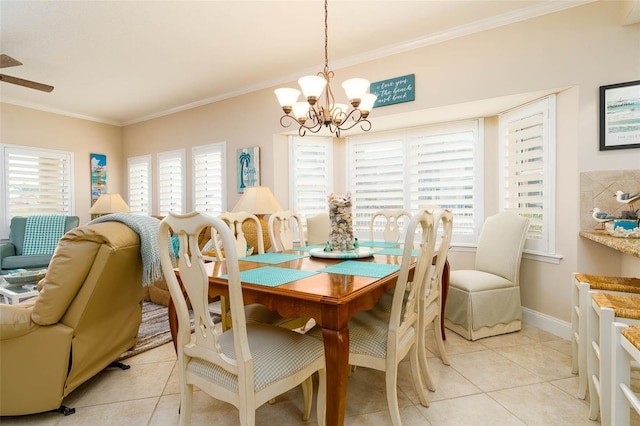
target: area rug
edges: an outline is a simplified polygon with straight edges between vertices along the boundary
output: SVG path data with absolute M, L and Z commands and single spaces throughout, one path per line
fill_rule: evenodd
M 136 346 L 131 350 L 126 352 L 120 356 L 119 361 L 155 348 L 171 341 L 171 337 L 168 318 L 168 307 L 144 300 L 142 312 L 142 322 L 139 329 L 138 340 Z M 216 315 L 212 315 L 214 322 L 219 322 L 220 318 Z M 193 318 L 191 312 L 192 322 L 191 326 L 193 331 Z

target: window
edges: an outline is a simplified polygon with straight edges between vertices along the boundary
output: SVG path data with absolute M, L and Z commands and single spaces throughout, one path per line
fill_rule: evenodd
M 354 213 L 354 231 L 359 238 L 368 238 L 370 219 L 374 212 L 383 209 L 403 209 L 414 212 L 422 207 L 435 206 L 452 209 L 454 216 L 454 229 L 453 242 L 458 244 L 475 243 L 483 220 L 483 120 L 479 119 L 376 134 L 359 135 L 348 139 L 348 187 L 351 191 Z
M 501 139 L 500 148 L 501 167 L 500 172 L 500 197 L 501 209 L 511 209 L 530 219 L 530 225 L 525 250 L 549 254 L 555 254 L 555 95 L 517 108 L 499 115 L 499 122 Z
M 291 179 L 290 196 L 292 209 L 303 218 L 327 211 L 327 198 L 332 189 L 333 172 L 332 167 L 333 162 L 332 137 L 305 137 L 291 136 L 290 141 L 290 171 Z
M 174 151 L 158 153 L 157 157 L 158 183 L 158 215 L 165 216 L 170 212 L 185 213 L 184 209 L 185 203 L 185 185 L 184 172 L 185 150 Z
M 151 195 L 152 191 L 151 172 L 151 155 L 145 155 L 143 156 L 128 158 L 128 187 L 128 203 L 132 213 L 151 215 Z
M 226 144 L 223 142 L 192 148 L 193 169 L 193 209 L 196 211 L 209 213 L 216 215 L 220 214 L 226 210 L 226 197 L 225 182 L 226 172 L 225 168 L 226 160 Z
M 73 178 L 73 152 L 7 145 L 0 145 L 0 162 L 4 171 L 0 179 L 1 204 L 0 215 L 2 227 L 0 234 L 4 238 L 8 238 L 10 219 L 15 216 L 26 216 L 34 214 L 53 214 L 70 215 L 74 214 Z

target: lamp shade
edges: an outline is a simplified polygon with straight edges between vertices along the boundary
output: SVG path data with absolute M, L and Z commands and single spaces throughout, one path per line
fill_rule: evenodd
M 263 186 L 247 187 L 240 199 L 231 211 L 238 212 L 242 211 L 258 215 L 271 214 L 282 210 L 282 209 L 269 188 L 269 187 Z
M 118 193 L 105 193 L 100 195 L 100 196 L 93 206 L 89 209 L 89 213 L 93 215 L 98 215 L 114 213 L 127 212 L 127 213 L 131 211 L 129 207 Z

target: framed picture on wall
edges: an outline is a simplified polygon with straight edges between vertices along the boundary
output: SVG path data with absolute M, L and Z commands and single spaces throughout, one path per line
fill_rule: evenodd
M 106 182 L 107 172 L 106 168 L 107 164 L 106 155 L 100 154 L 92 154 L 90 156 L 91 178 L 91 207 L 96 202 L 100 195 L 107 192 Z
M 600 87 L 600 151 L 633 148 L 640 148 L 640 80 L 623 83 L 613 84 Z
M 238 171 L 238 193 L 244 193 L 245 188 L 253 186 L 260 186 L 259 161 L 259 147 L 253 147 L 251 148 L 243 148 L 237 150 L 237 157 L 236 159 Z

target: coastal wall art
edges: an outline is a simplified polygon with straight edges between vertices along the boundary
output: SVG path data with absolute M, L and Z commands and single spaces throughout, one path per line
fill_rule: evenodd
M 243 148 L 237 150 L 237 158 L 236 158 L 238 174 L 238 193 L 244 193 L 245 188 L 253 186 L 260 186 L 259 161 L 259 147 L 253 147 L 251 148 Z
M 600 151 L 630 148 L 640 148 L 640 80 L 603 86 L 600 87 Z
M 96 202 L 100 195 L 107 192 L 106 182 L 107 174 L 107 159 L 105 154 L 94 154 L 93 152 L 90 156 L 91 178 L 91 207 Z

